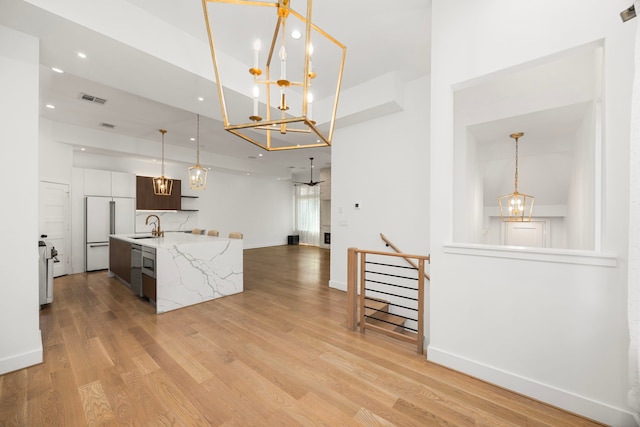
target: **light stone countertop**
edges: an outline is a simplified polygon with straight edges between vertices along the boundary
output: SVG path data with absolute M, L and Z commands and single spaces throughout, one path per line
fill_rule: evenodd
M 149 233 L 131 234 L 124 234 L 120 235 L 116 234 L 109 236 L 131 243 L 153 248 L 168 248 L 173 246 L 186 244 L 209 243 L 216 241 L 228 241 L 229 239 L 225 237 L 218 237 L 203 235 L 194 235 L 190 233 L 178 232 L 165 232 L 165 237 L 157 237 L 153 236 Z

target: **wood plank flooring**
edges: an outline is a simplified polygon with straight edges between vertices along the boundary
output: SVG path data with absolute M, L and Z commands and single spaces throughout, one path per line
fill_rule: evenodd
M 329 288 L 329 251 L 318 247 L 290 246 L 245 250 L 244 266 L 245 292 L 160 315 L 117 280 L 108 278 L 106 272 L 71 275 L 54 280 L 54 302 L 40 312 L 45 363 L 0 376 L 0 426 L 385 426 L 592 426 L 598 424 L 427 362 L 424 356 L 416 355 L 414 347 L 368 331 L 366 335 L 346 330 L 346 293 Z

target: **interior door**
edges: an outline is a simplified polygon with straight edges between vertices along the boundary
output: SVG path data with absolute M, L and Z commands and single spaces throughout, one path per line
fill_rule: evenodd
M 70 240 L 69 215 L 69 186 L 65 184 L 42 181 L 40 182 L 39 207 L 39 235 L 48 235 L 44 240 L 48 241 L 55 247 L 58 252 L 57 258 L 60 262 L 54 263 L 53 276 L 58 277 L 67 274 L 70 270 L 69 244 Z
M 547 247 L 547 225 L 546 221 L 533 221 L 529 222 L 509 222 L 505 223 L 504 232 L 504 245 L 531 247 Z

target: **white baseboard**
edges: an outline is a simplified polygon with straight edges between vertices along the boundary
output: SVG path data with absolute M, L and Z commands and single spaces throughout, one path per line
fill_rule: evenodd
M 329 282 L 329 286 L 336 289 L 341 290 L 346 292 L 347 290 L 347 284 L 343 282 L 339 282 L 334 280 L 330 280 Z
M 23 353 L 10 356 L 0 360 L 0 375 L 4 374 L 38 364 L 43 363 L 43 350 L 41 341 L 40 339 L 39 346 Z
M 285 242 L 273 242 L 269 243 L 259 243 L 244 245 L 243 249 L 253 249 L 267 247 L 281 246 L 285 246 L 288 244 Z
M 430 361 L 524 395 L 532 398 L 611 426 L 622 427 L 635 427 L 639 426 L 633 414 L 624 409 L 613 407 L 609 405 L 523 377 L 462 357 L 429 346 L 427 350 L 427 359 Z

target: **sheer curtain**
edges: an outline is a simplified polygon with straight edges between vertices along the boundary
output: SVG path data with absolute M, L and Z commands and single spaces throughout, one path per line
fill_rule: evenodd
M 630 200 L 628 274 L 628 317 L 630 337 L 629 354 L 629 382 L 628 403 L 634 411 L 636 420 L 640 420 L 640 225 L 637 220 L 640 216 L 640 23 L 637 23 L 635 46 L 635 71 L 632 96 L 630 140 Z M 640 0 L 634 1 L 636 12 L 640 13 Z
M 299 185 L 295 187 L 295 227 L 300 239 L 300 243 L 319 246 L 320 226 L 320 197 L 319 186 Z

